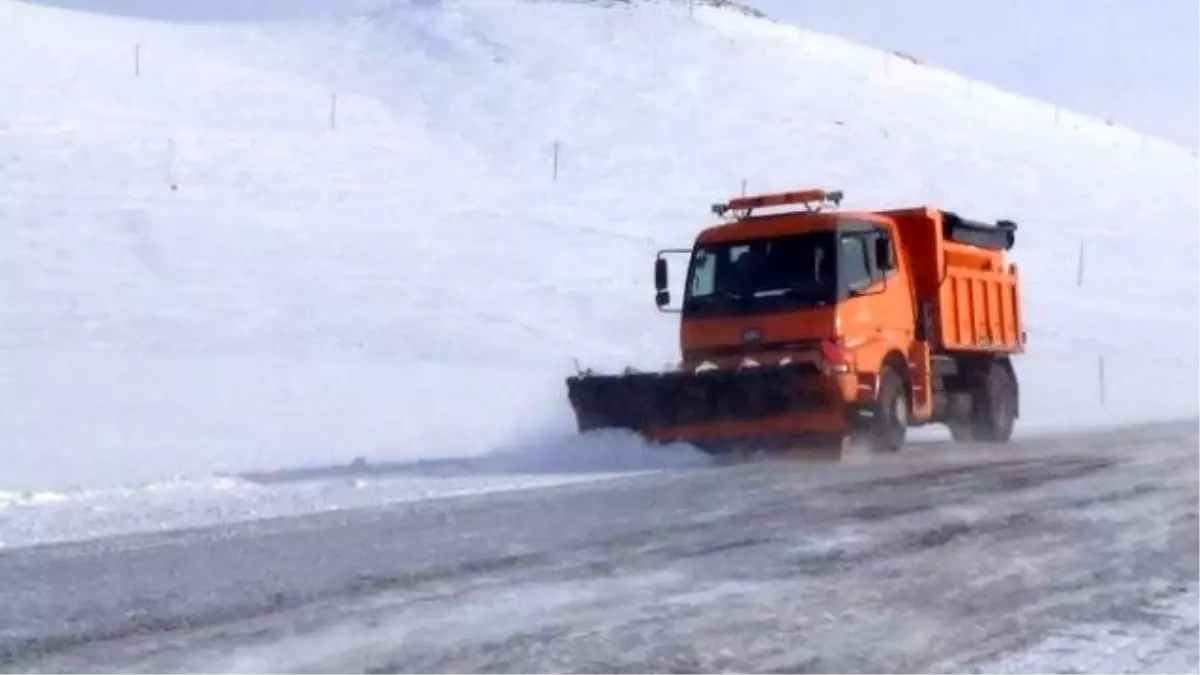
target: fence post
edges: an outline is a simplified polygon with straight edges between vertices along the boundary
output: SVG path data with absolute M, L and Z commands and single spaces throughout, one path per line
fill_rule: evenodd
M 330 108 L 329 119 L 330 129 L 336 129 L 337 102 L 337 94 L 333 92 L 330 96 Z
M 1085 241 L 1081 240 L 1079 250 L 1077 269 L 1077 287 L 1082 287 L 1084 278 L 1085 245 Z
M 1103 407 L 1106 403 L 1106 392 L 1105 369 L 1104 354 L 1099 354 L 1097 358 L 1100 403 Z
M 164 176 L 169 188 L 173 191 L 178 191 L 178 186 L 174 174 L 175 144 L 173 137 L 168 137 L 166 143 L 166 156 L 164 168 Z
M 745 197 L 747 190 L 747 181 L 744 177 L 741 182 L 741 196 Z
M 559 170 L 560 141 L 553 141 L 552 162 L 552 180 L 557 181 Z
M 135 77 L 140 77 L 140 44 L 135 44 L 134 57 L 135 73 Z

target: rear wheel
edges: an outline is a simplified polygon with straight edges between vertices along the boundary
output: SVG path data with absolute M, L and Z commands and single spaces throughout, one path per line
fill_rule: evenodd
M 881 375 L 878 393 L 873 412 L 870 434 L 871 448 L 878 452 L 896 452 L 904 445 L 909 418 L 906 386 L 903 377 L 892 367 L 886 367 Z
M 968 424 L 950 424 L 949 427 L 952 439 L 956 442 L 966 443 L 974 440 L 974 436 L 972 431 L 972 427 Z
M 994 443 L 1002 443 L 1010 440 L 1014 427 L 1018 402 L 1016 381 L 1009 367 L 1001 361 L 993 361 L 975 393 L 975 402 L 971 427 L 971 435 L 975 441 Z

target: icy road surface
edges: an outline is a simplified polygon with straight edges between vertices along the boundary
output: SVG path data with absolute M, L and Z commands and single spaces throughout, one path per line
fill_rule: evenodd
M 397 505 L 183 531 L 0 551 L 0 670 L 33 671 L 716 671 L 1197 671 L 1198 660 L 1198 441 L 1195 422 L 1023 442 L 1006 448 L 933 444 L 888 457 L 848 458 L 840 464 L 778 461 L 674 471 L 539 489 L 419 501 Z

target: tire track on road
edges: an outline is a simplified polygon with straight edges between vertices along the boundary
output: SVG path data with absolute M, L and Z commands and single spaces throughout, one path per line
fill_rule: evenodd
M 1071 536 L 1063 519 L 1108 504 L 1168 497 L 1157 472 L 1170 465 L 1118 457 L 1112 446 L 1093 454 L 1031 456 L 1033 445 L 1009 459 L 971 458 L 966 449 L 951 466 L 923 465 L 918 455 L 897 465 L 847 466 L 812 479 L 803 466 L 773 462 L 582 489 L 557 489 L 540 496 L 517 495 L 442 503 L 442 513 L 422 506 L 344 517 L 336 538 L 323 540 L 324 530 L 276 533 L 262 540 L 179 543 L 181 554 L 267 562 L 273 549 L 292 557 L 300 549 L 318 561 L 348 542 L 350 552 L 373 549 L 353 543 L 371 539 L 377 556 L 396 555 L 391 563 L 361 561 L 374 569 L 329 576 L 330 583 L 307 589 L 280 582 L 283 590 L 251 598 L 225 595 L 208 609 L 158 604 L 152 592 L 136 603 L 145 614 L 83 616 L 83 628 L 13 639 L 0 632 L 0 663 L 27 663 L 69 653 L 103 653 L 107 646 L 153 635 L 223 634 L 223 639 L 242 640 L 233 625 L 268 622 L 331 608 L 329 620 L 307 619 L 310 630 L 334 621 L 352 604 L 381 601 L 395 614 L 457 602 L 508 587 L 551 584 L 589 584 L 670 569 L 697 584 L 830 584 L 858 578 L 868 587 L 894 569 L 933 557 L 1042 541 L 1051 546 Z M 1043 585 L 1050 596 L 1069 596 L 1094 583 L 1116 584 L 1121 575 L 1072 573 Z M 1089 493 L 1042 494 L 1054 485 L 1113 483 L 1126 471 L 1143 471 L 1136 486 L 1118 485 Z M 990 588 L 997 608 L 1028 605 L 1028 591 L 999 581 Z M 249 585 L 266 571 L 258 565 L 229 572 L 244 575 Z M 851 544 L 827 544 L 840 531 L 858 532 Z M 394 537 L 430 547 L 425 553 L 379 537 Z M 0 555 L 0 578 L 13 570 Z M 121 566 L 120 553 L 103 564 Z M 1002 638 L 977 635 L 1002 646 Z M 553 493 L 553 509 L 541 499 Z M 962 608 L 980 611 L 963 598 Z M 42 552 L 54 559 L 54 548 Z

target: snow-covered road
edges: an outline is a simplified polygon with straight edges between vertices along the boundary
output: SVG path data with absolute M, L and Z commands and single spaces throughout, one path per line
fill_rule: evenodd
M 1006 671 L 1195 672 L 1198 667 L 1198 425 L 1193 422 L 1025 441 L 1007 448 L 929 444 L 889 457 L 849 457 L 839 464 L 784 461 L 692 468 L 544 488 L 448 498 L 198 529 L 0 551 L 0 670 L 32 671 L 616 671 Z

